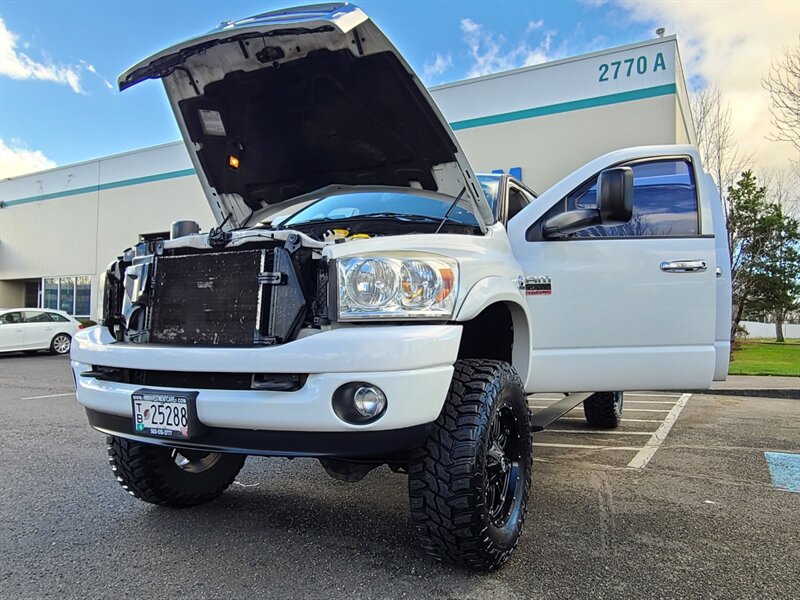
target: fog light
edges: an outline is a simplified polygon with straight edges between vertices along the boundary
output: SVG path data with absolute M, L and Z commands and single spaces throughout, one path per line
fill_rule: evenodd
M 370 423 L 378 419 L 387 411 L 387 399 L 385 393 L 378 387 L 366 382 L 352 382 L 341 386 L 333 393 L 332 406 L 336 415 L 345 422 L 358 425 Z
M 384 393 L 378 388 L 374 386 L 363 386 L 358 388 L 355 392 L 353 401 L 356 409 L 359 413 L 365 417 L 370 418 L 374 417 L 382 412 L 386 405 L 386 398 Z

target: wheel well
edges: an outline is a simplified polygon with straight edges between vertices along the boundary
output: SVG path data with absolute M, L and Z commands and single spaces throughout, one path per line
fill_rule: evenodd
M 529 366 L 529 336 L 527 320 L 521 307 L 512 303 L 498 302 L 487 307 L 473 319 L 461 323 L 463 327 L 458 355 L 458 359 L 485 359 L 502 360 L 513 365 L 524 383 L 527 377 Z
M 462 324 L 463 328 L 458 356 L 459 359 L 491 359 L 500 360 L 511 363 L 512 359 L 514 332 L 512 317 L 508 307 L 502 303 L 496 303 L 486 308 L 473 319 Z

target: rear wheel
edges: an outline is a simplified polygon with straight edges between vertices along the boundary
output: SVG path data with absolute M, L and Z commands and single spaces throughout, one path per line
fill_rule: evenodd
M 588 424 L 593 427 L 607 429 L 616 428 L 620 424 L 623 408 L 623 392 L 597 392 L 583 402 L 585 418 Z
M 52 354 L 63 355 L 69 353 L 71 345 L 71 339 L 69 335 L 61 333 L 56 335 L 51 341 L 50 350 Z
M 177 507 L 187 507 L 197 505 L 214 499 L 227 489 L 240 471 L 246 459 L 246 455 L 228 454 L 170 448 L 143 443 L 109 435 L 107 442 L 109 461 L 117 480 L 128 493 L 146 502 Z
M 425 445 L 409 466 L 409 492 L 412 515 L 421 544 L 428 553 L 439 560 L 461 564 L 479 571 L 492 570 L 502 565 L 512 554 L 523 528 L 530 486 L 531 462 L 531 432 L 528 406 L 522 384 L 513 367 L 502 361 L 461 360 L 456 363 L 453 379 L 445 405 Z

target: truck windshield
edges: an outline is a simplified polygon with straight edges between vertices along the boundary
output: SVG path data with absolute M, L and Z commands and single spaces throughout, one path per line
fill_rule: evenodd
M 495 174 L 478 174 L 477 178 L 481 186 L 485 196 L 491 208 L 493 214 L 497 219 L 497 201 L 499 189 L 500 177 L 502 176 Z
M 453 200 L 393 192 L 358 192 L 325 197 L 303 208 L 281 223 L 280 228 L 286 228 L 306 223 L 325 221 L 337 221 L 351 219 L 378 217 L 415 220 L 421 218 L 433 221 L 443 219 Z M 470 211 L 466 202 L 462 201 L 451 212 L 447 220 L 478 227 L 478 222 L 474 214 Z

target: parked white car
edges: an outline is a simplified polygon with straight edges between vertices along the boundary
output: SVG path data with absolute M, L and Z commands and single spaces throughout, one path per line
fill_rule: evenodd
M 20 308 L 0 309 L 0 352 L 24 351 L 32 353 L 41 350 L 48 350 L 52 353 L 62 355 L 69 353 L 73 336 L 83 327 L 81 323 L 63 311 L 42 309 Z

